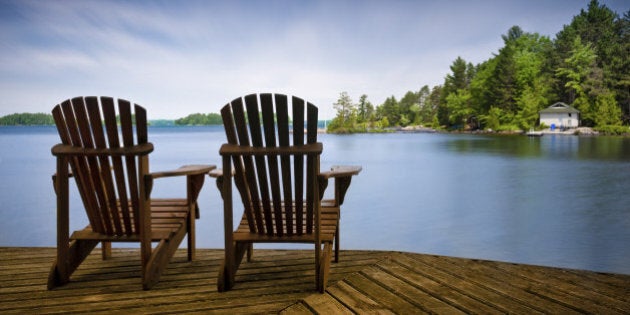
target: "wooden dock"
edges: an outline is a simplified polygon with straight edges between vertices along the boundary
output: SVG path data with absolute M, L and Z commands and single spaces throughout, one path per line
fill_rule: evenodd
M 630 275 L 620 275 L 429 255 L 379 251 L 342 251 L 339 263 L 332 265 L 326 294 L 316 294 L 312 250 L 255 250 L 253 262 L 241 265 L 234 290 L 219 294 L 216 289 L 216 278 L 223 250 L 199 250 L 196 262 L 186 262 L 184 249 L 178 252 L 158 285 L 149 291 L 143 291 L 140 276 L 139 254 L 137 249 L 114 249 L 114 259 L 102 261 L 98 252 L 94 252 L 72 277 L 70 284 L 52 291 L 46 290 L 47 275 L 55 254 L 54 248 L 0 248 L 0 314 L 105 313 L 135 314 L 140 313 L 264 313 L 307 314 L 397 313 L 402 314 L 433 313 L 445 314 L 478 313 L 514 313 L 521 314 L 544 313 L 568 314 L 573 313 L 630 314 Z

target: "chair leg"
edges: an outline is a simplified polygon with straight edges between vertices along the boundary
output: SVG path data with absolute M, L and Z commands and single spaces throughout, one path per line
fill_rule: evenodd
M 72 274 L 98 244 L 98 241 L 86 240 L 75 240 L 70 243 L 69 246 L 64 249 L 58 250 L 57 258 L 53 265 L 49 274 L 47 287 L 50 290 L 56 287 L 61 286 L 69 282 L 70 277 Z
M 224 292 L 229 290 L 233 287 L 234 283 L 234 279 L 233 275 L 229 269 L 226 261 L 224 261 L 221 266 L 219 270 L 219 273 L 217 281 L 217 288 L 218 292 Z
M 109 259 L 112 257 L 112 253 L 111 251 L 112 247 L 111 246 L 111 242 L 107 242 L 105 241 L 101 243 L 102 259 L 105 260 Z
M 249 243 L 248 247 L 247 248 L 247 262 L 251 262 L 252 261 L 253 251 L 253 243 Z
M 168 252 L 168 248 L 169 242 L 165 240 L 161 240 L 160 242 L 152 252 L 151 257 L 144 268 L 143 279 L 142 281 L 144 290 L 148 290 L 158 283 L 161 275 L 168 263 L 169 258 Z
M 250 253 L 253 247 L 252 243 L 242 243 L 238 242 L 233 247 L 226 251 L 224 261 L 220 267 L 217 282 L 217 287 L 219 292 L 224 292 L 229 290 L 235 285 L 235 275 L 246 253 L 248 254 L 248 260 L 251 259 Z
M 321 293 L 325 292 L 328 279 L 329 275 L 330 265 L 332 257 L 332 243 L 325 243 L 323 251 L 318 265 L 318 269 L 316 273 L 317 275 L 317 290 Z
M 149 290 L 153 285 L 157 284 L 162 274 L 167 267 L 169 262 L 186 235 L 186 231 L 184 228 L 180 228 L 170 239 L 161 240 L 157 246 L 151 251 L 151 255 L 143 269 L 143 290 Z M 145 246 L 151 246 L 151 243 Z
M 250 250 L 252 247 L 253 249 L 252 243 L 237 243 L 235 247 L 235 253 L 234 251 L 235 257 L 235 273 L 236 271 L 240 265 L 245 254 L 246 252 L 249 256 Z M 249 257 L 248 256 L 248 260 L 252 257 Z
M 188 257 L 188 261 L 191 261 L 195 259 L 196 253 L 196 248 L 195 227 L 195 217 L 189 215 L 189 219 L 187 221 L 187 243 Z
M 339 226 L 339 221 L 337 224 L 335 238 L 334 258 L 334 262 L 337 263 L 338 263 L 339 259 L 340 241 Z

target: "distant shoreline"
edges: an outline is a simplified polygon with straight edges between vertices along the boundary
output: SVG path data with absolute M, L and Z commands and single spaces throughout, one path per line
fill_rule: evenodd
M 455 130 L 451 131 L 435 129 L 421 126 L 409 126 L 403 127 L 388 128 L 377 131 L 359 132 L 353 134 L 388 133 L 423 133 L 430 134 L 434 133 L 451 134 L 491 135 L 526 135 L 528 132 L 519 130 L 513 131 L 504 131 L 482 130 L 467 131 Z M 609 134 L 604 132 L 600 132 L 589 127 L 580 127 L 563 130 L 557 129 L 553 130 L 547 129 L 537 130 L 538 135 L 564 135 L 587 136 L 617 136 L 630 137 L 630 132 L 621 135 Z M 149 127 L 171 128 L 192 127 L 217 127 L 222 125 L 217 124 L 197 125 L 186 125 L 168 124 L 160 123 L 154 124 L 149 121 Z M 45 124 L 34 124 L 30 125 L 18 124 L 12 125 L 0 125 L 0 128 L 5 127 L 55 127 L 55 125 Z M 318 128 L 316 133 L 323 134 L 336 134 L 341 135 L 353 133 L 335 133 L 328 132 L 326 128 Z
M 418 126 L 402 128 L 397 130 L 397 132 L 406 133 L 450 133 L 473 134 L 503 135 L 526 135 L 527 131 L 501 131 L 485 130 L 463 131 L 442 131 L 431 128 Z M 557 129 L 553 130 L 549 129 L 537 130 L 541 135 L 571 135 L 592 136 L 605 135 L 589 127 L 579 127 L 563 130 Z

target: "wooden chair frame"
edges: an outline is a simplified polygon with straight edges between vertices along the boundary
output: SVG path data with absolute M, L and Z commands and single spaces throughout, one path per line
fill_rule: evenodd
M 324 292 L 329 272 L 333 242 L 335 249 L 335 262 L 339 259 L 339 224 L 340 208 L 352 177 L 362 170 L 357 166 L 334 167 L 329 171 L 320 173 L 320 158 L 323 148 L 322 143 L 317 142 L 317 107 L 296 97 L 292 97 L 293 129 L 289 128 L 288 96 L 280 94 L 253 94 L 233 100 L 221 110 L 228 142 L 221 146 L 219 153 L 222 157 L 222 170 L 211 171 L 211 176 L 215 177 L 224 202 L 225 257 L 219 273 L 218 291 L 226 291 L 233 287 L 237 270 L 246 252 L 248 261 L 251 260 L 253 243 L 312 243 L 315 248 L 316 287 L 320 292 Z M 233 181 L 238 190 L 244 209 L 241 221 L 234 231 L 232 192 Z M 329 178 L 335 178 L 335 199 L 322 201 Z M 293 134 L 293 143 L 288 139 Z
M 111 242 L 140 242 L 143 288 L 148 289 L 155 285 L 184 237 L 188 234 L 188 261 L 195 258 L 195 220 L 200 213 L 196 201 L 207 173 L 216 167 L 212 165 L 193 165 L 170 171 L 150 173 L 148 156 L 153 150 L 153 145 L 148 142 L 146 112 L 140 105 L 133 105 L 135 117 L 130 102 L 121 99 L 117 100 L 121 127 L 117 124 L 115 99 L 107 97 L 80 97 L 65 101 L 53 108 L 53 114 L 62 142 L 51 149 L 57 161 L 56 174 L 52 177 L 57 199 L 57 258 L 50 271 L 48 282 L 49 290 L 68 283 L 72 274 L 98 244 L 102 243 L 103 260 L 111 256 Z M 154 179 L 172 176 L 186 176 L 187 198 L 171 199 L 150 199 Z M 69 234 L 69 178 L 74 178 L 90 223 L 87 227 Z M 123 137 L 121 146 L 119 133 Z

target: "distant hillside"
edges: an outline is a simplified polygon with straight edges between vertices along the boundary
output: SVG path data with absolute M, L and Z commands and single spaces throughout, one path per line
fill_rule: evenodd
M 54 119 L 51 114 L 41 113 L 16 113 L 0 117 L 0 126 L 26 126 L 49 125 L 54 125 Z M 166 120 L 161 119 L 157 120 L 150 120 L 148 125 L 155 126 L 174 126 L 176 123 L 172 120 Z
M 222 125 L 223 123 L 222 119 L 220 115 L 215 113 L 204 114 L 198 113 L 194 113 L 196 114 L 191 114 L 183 118 L 175 120 L 175 125 Z
M 0 117 L 0 124 L 5 126 L 10 125 L 24 125 L 28 126 L 35 125 L 54 125 L 54 120 L 51 114 L 41 113 L 16 113 Z
M 174 120 L 164 119 L 149 120 L 148 122 L 150 126 L 159 127 L 207 125 L 223 125 L 221 115 L 213 113 L 207 114 L 201 114 L 197 113 L 186 116 L 186 117 Z M 0 126 L 25 126 L 48 125 L 54 125 L 54 120 L 51 114 L 41 113 L 16 113 L 0 117 Z M 320 120 L 318 123 L 318 128 L 325 128 L 330 121 Z
M 175 126 L 175 124 L 174 120 L 160 119 L 156 119 L 158 120 L 149 120 L 148 123 L 150 126 L 157 127 L 168 127 Z

